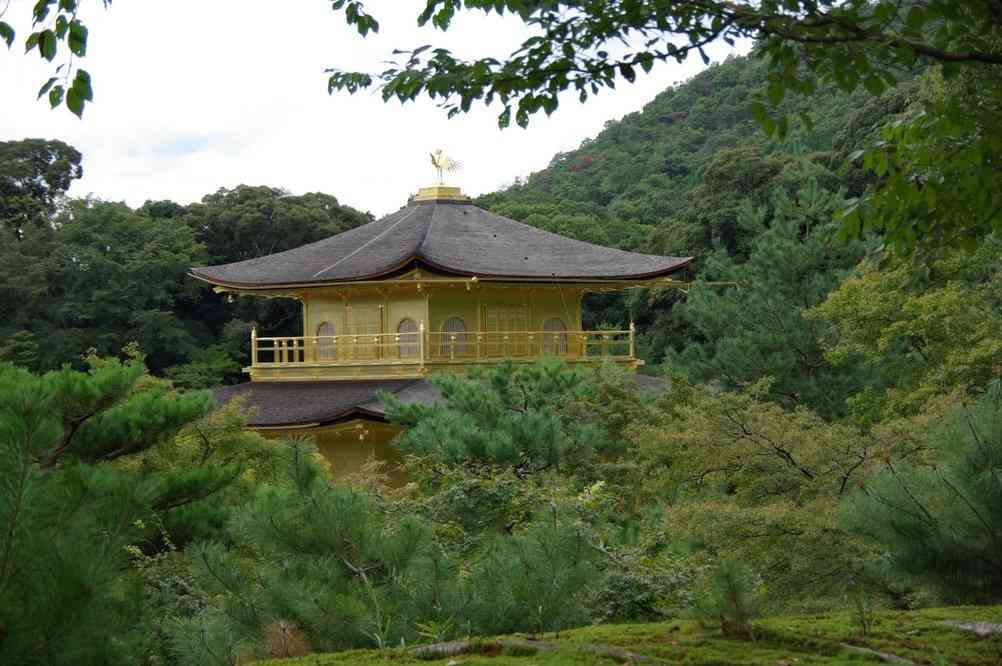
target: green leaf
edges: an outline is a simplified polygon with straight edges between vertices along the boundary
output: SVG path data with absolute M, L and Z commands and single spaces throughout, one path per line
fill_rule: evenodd
M 620 64 L 620 73 L 631 83 L 635 81 L 636 75 L 633 67 L 626 63 Z
M 762 127 L 767 134 L 774 134 L 776 130 L 776 123 L 768 112 L 765 106 L 762 102 L 757 101 L 752 103 L 750 109 L 753 117 Z
M 76 87 L 71 87 L 66 95 L 66 103 L 69 110 L 79 117 L 82 117 L 85 100 L 75 88 Z
M 49 6 L 55 4 L 55 0 L 38 0 L 35 4 L 32 11 L 33 17 L 33 23 L 36 25 L 44 21 L 50 10 Z
M 11 47 L 15 38 L 15 30 L 7 23 L 0 20 L 0 37 L 6 44 L 9 49 Z
M 78 69 L 71 88 L 71 92 L 75 90 L 80 97 L 84 100 L 91 101 L 93 98 L 91 83 L 91 78 L 89 74 L 86 70 Z
M 51 88 L 58 79 L 58 77 L 51 77 L 39 90 L 37 97 L 38 100 L 44 95 L 49 92 Z
M 69 29 L 69 35 L 68 44 L 71 51 L 79 57 L 85 56 L 87 47 L 88 31 L 85 25 L 74 19 L 70 24 Z
M 807 112 L 800 112 L 799 117 L 806 130 L 810 132 L 814 130 L 814 123 L 813 118 L 811 114 Z
M 770 80 L 767 89 L 767 94 L 770 104 L 777 106 L 781 103 L 785 95 L 785 88 L 781 81 L 775 78 Z
M 50 107 L 54 109 L 62 103 L 64 95 L 64 89 L 62 85 L 57 85 L 49 91 L 49 99 Z
M 47 60 L 52 61 L 56 55 L 58 39 L 53 31 L 48 29 L 39 33 L 38 42 L 38 48 L 41 56 Z

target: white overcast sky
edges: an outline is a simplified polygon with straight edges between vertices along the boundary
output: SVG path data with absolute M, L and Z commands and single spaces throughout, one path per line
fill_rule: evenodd
M 362 39 L 325 0 L 118 0 L 106 11 L 97 0 L 81 2 L 90 33 L 87 57 L 77 62 L 93 76 L 95 98 L 80 121 L 63 107 L 51 112 L 45 100 L 35 101 L 37 89 L 50 75 L 53 66 L 23 52 L 32 0 L 13 0 L 6 17 L 19 31 L 13 50 L 0 49 L 0 141 L 31 137 L 58 138 L 77 147 L 84 155 L 84 176 L 69 192 L 139 205 L 148 199 L 169 199 L 188 204 L 222 187 L 246 184 L 282 187 L 296 194 L 317 191 L 333 194 L 343 203 L 380 215 L 399 209 L 409 194 L 435 180 L 428 153 L 439 146 L 464 164 L 461 171 L 449 179 L 472 195 L 494 190 L 545 166 L 555 153 L 572 149 L 600 131 L 605 122 L 640 108 L 672 83 L 687 79 L 704 68 L 701 60 L 659 65 L 632 85 L 623 82 L 582 105 L 569 93 L 552 119 L 538 113 L 528 128 L 497 129 L 498 107 L 476 107 L 471 113 L 450 119 L 428 99 L 415 104 L 383 103 L 377 92 L 327 95 L 325 67 L 379 72 L 392 50 L 434 42 L 467 56 L 506 55 L 529 34 L 517 20 L 472 15 L 462 18 L 446 33 L 415 26 L 423 0 L 370 0 L 366 7 L 381 21 L 380 33 Z M 722 60 L 730 50 L 722 43 L 708 52 L 715 61 Z

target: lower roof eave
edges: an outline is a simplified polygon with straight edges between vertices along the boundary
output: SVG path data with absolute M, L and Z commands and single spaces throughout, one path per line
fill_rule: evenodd
M 356 420 L 362 420 L 385 424 L 390 423 L 382 413 L 362 408 L 355 408 L 329 419 L 300 422 L 292 422 L 281 424 L 270 423 L 266 424 L 255 424 L 252 419 L 248 420 L 246 427 L 253 430 L 264 431 L 299 430 L 317 429 L 339 425 Z

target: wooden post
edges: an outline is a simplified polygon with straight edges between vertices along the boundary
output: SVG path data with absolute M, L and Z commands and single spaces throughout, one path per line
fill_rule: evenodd
M 629 327 L 629 356 L 631 359 L 635 357 L 635 334 L 636 330 L 635 323 L 631 320 Z
M 426 351 L 425 328 L 423 319 L 419 324 L 419 359 L 421 369 L 425 368 Z
M 257 365 L 258 361 L 258 347 L 256 325 L 252 325 L 251 334 L 251 366 L 253 367 Z

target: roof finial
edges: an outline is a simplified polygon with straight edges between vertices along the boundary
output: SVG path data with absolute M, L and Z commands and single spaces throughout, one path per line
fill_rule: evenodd
M 443 171 L 454 172 L 461 168 L 461 163 L 451 158 L 440 148 L 430 154 L 432 165 L 437 169 L 438 185 L 444 185 L 443 175 Z

